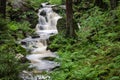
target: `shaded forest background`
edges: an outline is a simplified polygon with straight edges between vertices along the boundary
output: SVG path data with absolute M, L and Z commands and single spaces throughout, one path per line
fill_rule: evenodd
M 58 28 L 59 34 L 56 36 L 54 36 L 50 39 L 49 44 L 50 44 L 48 48 L 52 50 L 53 51 L 57 51 L 60 57 L 61 58 L 56 60 L 61 63 L 61 67 L 57 69 L 56 68 L 53 72 L 47 75 L 51 75 L 52 79 L 55 80 L 120 80 L 120 1 L 118 0 L 75 0 L 67 6 L 72 6 L 73 13 L 72 14 L 72 21 L 71 19 L 72 24 L 66 24 L 66 17 L 68 22 L 70 18 L 67 18 L 66 13 L 68 9 L 65 11 L 59 7 L 53 9 L 62 16 L 63 16 L 63 19 L 59 20 L 58 23 Z M 25 55 L 30 54 L 20 46 L 17 41 L 26 37 L 30 35 L 34 35 L 34 29 L 37 23 L 37 13 L 41 3 L 47 1 L 51 3 L 52 4 L 57 4 L 58 6 L 65 3 L 65 0 L 0 0 L 0 5 L 3 7 L 0 7 L 0 12 L 1 16 L 0 21 L 0 72 L 0 80 L 19 80 L 18 77 L 19 73 L 23 70 L 28 70 L 28 62 L 25 58 L 25 57 L 20 58 L 16 58 L 16 55 L 19 54 Z M 66 0 L 66 1 L 70 1 L 71 0 Z M 68 27 L 65 26 L 68 25 Z M 68 37 L 65 36 L 68 35 Z

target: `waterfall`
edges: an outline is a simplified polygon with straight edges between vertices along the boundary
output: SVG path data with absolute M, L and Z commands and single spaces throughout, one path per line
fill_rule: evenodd
M 42 8 L 38 10 L 38 24 L 36 25 L 35 32 L 35 33 L 39 36 L 34 38 L 30 36 L 22 40 L 21 41 L 21 46 L 27 50 L 30 51 L 30 54 L 25 57 L 32 63 L 29 63 L 29 68 L 33 68 L 38 72 L 49 71 L 58 66 L 60 66 L 60 64 L 59 63 L 54 61 L 46 60 L 46 58 L 58 58 L 58 54 L 57 56 L 56 53 L 46 49 L 47 47 L 47 39 L 49 39 L 49 37 L 57 34 L 58 32 L 56 25 L 57 25 L 57 22 L 61 17 L 56 13 L 52 10 L 52 6 L 56 6 L 54 5 L 47 5 L 47 3 L 42 3 Z M 23 75 L 19 76 L 23 78 L 23 80 L 27 80 L 29 79 L 26 79 L 25 75 L 22 74 Z M 28 75 L 28 76 L 32 76 L 33 73 L 29 73 Z M 23 71 L 24 74 L 27 74 L 28 72 L 27 71 Z M 29 80 L 35 80 L 35 79 L 28 77 L 30 78 Z

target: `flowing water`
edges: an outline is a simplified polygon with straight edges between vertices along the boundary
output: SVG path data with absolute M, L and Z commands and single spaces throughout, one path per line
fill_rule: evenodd
M 61 65 L 57 62 L 49 60 L 46 59 L 49 58 L 58 58 L 58 57 L 55 52 L 51 52 L 51 51 L 46 49 L 47 47 L 47 39 L 49 39 L 49 37 L 54 35 L 58 33 L 57 26 L 56 28 L 57 22 L 61 17 L 56 13 L 52 10 L 52 7 L 55 5 L 47 5 L 47 3 L 42 3 L 42 7 L 43 8 L 39 9 L 38 14 L 38 24 L 36 26 L 35 31 L 36 29 L 35 33 L 39 36 L 32 38 L 34 37 L 30 37 L 32 36 L 26 38 L 22 40 L 21 41 L 22 47 L 31 52 L 30 53 L 30 54 L 25 57 L 32 63 L 29 63 L 29 68 L 33 68 L 37 73 L 40 73 L 44 71 L 48 71 L 47 72 L 51 70 L 56 67 L 60 66 Z M 33 77 L 34 72 L 33 71 L 29 72 L 27 71 L 23 71 L 20 75 L 20 77 L 24 80 L 43 80 L 41 79 L 37 79 L 41 77 L 45 78 L 46 77 L 44 76 L 35 75 L 38 77 Z M 46 76 L 48 79 L 49 77 L 50 76 Z

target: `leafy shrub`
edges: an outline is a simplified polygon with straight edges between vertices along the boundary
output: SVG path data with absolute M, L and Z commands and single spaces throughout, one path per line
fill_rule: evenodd
M 75 21 L 79 23 L 80 23 L 80 28 L 77 32 L 77 29 L 76 32 L 78 36 L 76 39 L 64 38 L 64 34 L 61 30 L 60 32 L 55 38 L 50 45 L 50 48 L 55 49 L 53 48 L 57 48 L 59 56 L 60 56 L 59 63 L 60 61 L 61 65 L 59 69 L 55 69 L 55 70 L 52 74 L 51 72 L 52 79 L 61 80 L 61 79 L 66 80 L 119 80 L 120 78 L 120 69 L 119 71 L 120 65 L 119 67 L 120 56 L 119 52 L 120 48 L 120 40 L 119 36 L 120 32 L 119 30 L 120 26 L 119 25 L 120 23 L 118 19 L 119 19 L 119 9 L 116 9 L 112 11 L 103 11 L 100 8 L 96 7 L 92 7 L 85 11 L 83 10 L 79 11 L 81 12 L 76 11 L 74 15 Z M 78 5 L 79 9 L 81 9 L 81 6 Z M 115 17 L 116 15 L 116 19 Z
M 52 4 L 59 4 L 59 6 L 62 2 L 62 0 L 50 0 L 48 1 Z
M 1 27 L 6 27 L 1 30 L 0 31 L 1 36 L 0 37 L 0 45 L 1 43 L 0 50 L 0 64 L 1 62 L 0 69 L 0 80 L 19 80 L 19 77 L 18 76 L 21 71 L 26 68 L 27 65 L 25 64 L 21 64 L 21 62 L 15 58 L 17 53 L 25 55 L 27 54 L 26 52 L 20 45 L 16 44 L 16 40 L 15 36 L 16 37 L 15 35 L 19 35 L 18 37 L 22 36 L 23 38 L 23 34 L 20 34 L 17 32 L 20 27 L 20 24 L 16 22 L 10 22 L 6 20 L 3 22 L 1 20 L 2 20 L 4 19 L 0 19 L 0 24 L 1 25 L 3 26 Z M 24 27 L 26 27 L 25 25 L 24 23 Z M 26 30 L 25 28 L 24 30 Z
M 28 4 L 36 10 L 40 8 L 41 3 L 46 2 L 48 2 L 48 0 L 29 0 L 27 1 L 31 4 Z

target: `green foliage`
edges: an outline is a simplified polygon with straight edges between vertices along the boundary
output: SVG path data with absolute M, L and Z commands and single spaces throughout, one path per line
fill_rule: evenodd
M 27 22 L 24 23 L 23 21 L 23 23 L 11 22 L 8 21 L 3 19 L 0 19 L 0 25 L 2 25 L 2 27 L 5 27 L 1 29 L 3 30 L 0 30 L 0 35 L 1 33 L 0 40 L 0 45 L 1 43 L 0 50 L 0 64 L 1 62 L 0 69 L 0 80 L 19 80 L 19 77 L 18 76 L 21 71 L 26 68 L 27 68 L 27 64 L 22 64 L 19 60 L 15 58 L 16 56 L 16 54 L 21 54 L 25 55 L 27 54 L 25 49 L 24 49 L 19 45 L 15 42 L 17 41 L 16 38 L 24 37 L 24 35 L 19 33 L 18 29 L 22 28 L 24 25 L 23 31 L 25 31 L 29 30 L 28 26 L 29 27 Z M 28 28 L 25 28 L 26 27 Z
M 114 12 L 118 17 L 118 19 L 117 19 L 120 23 L 120 6 L 118 6 Z
M 11 21 L 8 25 L 9 29 L 13 31 L 21 30 L 25 31 L 30 30 L 30 23 L 28 21 L 20 22 L 20 23 L 13 21 Z
M 19 29 L 18 23 L 17 25 L 15 22 L 11 22 L 8 26 L 9 26 L 9 29 L 15 31 Z
M 17 59 L 15 58 L 17 54 L 27 55 L 27 54 L 26 50 L 21 47 L 21 46 L 17 44 L 17 41 L 26 37 L 29 35 L 31 35 L 33 31 L 34 30 L 30 28 L 31 26 L 34 27 L 36 25 L 37 19 L 38 18 L 35 11 L 39 9 L 40 5 L 42 2 L 46 2 L 48 0 L 30 0 L 26 3 L 28 4 L 24 4 L 23 8 L 13 8 L 11 5 L 7 6 L 7 19 L 5 20 L 1 18 L 0 19 L 0 35 L 1 33 L 0 40 L 0 64 L 1 62 L 0 69 L 0 80 L 20 80 L 18 76 L 21 71 L 25 69 L 27 70 L 28 66 L 27 68 L 27 62 L 26 64 L 22 63 L 21 64 L 22 60 L 21 59 Z M 32 25 L 35 24 L 34 26 Z M 26 11 L 27 9 L 27 13 Z
M 48 1 L 52 4 L 58 4 L 58 5 L 62 4 L 62 0 L 50 0 Z
M 120 33 L 119 29 L 120 29 L 119 23 L 120 25 L 119 16 L 119 5 L 115 10 L 111 11 L 103 11 L 99 8 L 97 7 L 93 7 L 85 11 L 83 10 L 79 11 L 81 12 L 76 11 L 74 14 L 75 21 L 79 23 L 80 23 L 80 29 L 76 31 L 76 33 L 78 37 L 75 39 L 66 38 L 64 37 L 64 33 L 60 30 L 59 29 L 60 33 L 56 36 L 55 36 L 53 41 L 52 42 L 49 47 L 53 50 L 58 50 L 58 53 L 60 57 L 61 58 L 57 60 L 61 63 L 61 65 L 59 69 L 55 69 L 53 73 L 51 73 L 52 79 L 55 80 L 99 80 L 119 80 L 120 78 L 120 54 Z M 78 7 L 81 8 L 81 6 L 76 6 Z
M 80 29 L 76 30 L 77 38 L 75 39 L 71 38 L 67 38 L 64 36 L 65 34 L 64 30 L 65 24 L 62 23 L 66 21 L 62 21 L 59 25 L 60 29 L 59 31 L 60 33 L 50 39 L 50 43 L 49 48 L 54 51 L 57 51 L 60 58 L 56 60 L 61 64 L 60 68 L 56 68 L 52 73 L 50 73 L 52 80 L 119 80 L 120 78 L 120 30 L 119 32 L 120 26 L 120 6 L 118 6 L 115 10 L 107 11 L 103 11 L 99 8 L 93 6 L 93 2 L 89 4 L 85 1 L 81 1 L 80 5 L 74 6 L 74 21 L 80 23 Z M 37 19 L 36 14 L 35 16 L 35 11 L 38 10 L 41 3 L 44 2 L 48 1 L 48 0 L 28 0 L 27 8 L 27 12 L 24 12 L 23 8 L 22 10 L 17 8 L 18 9 L 12 9 L 12 7 L 7 7 L 9 14 L 7 14 L 8 18 L 12 19 L 9 21 L 2 19 L 0 19 L 0 35 L 1 33 L 0 40 L 0 64 L 1 62 L 0 69 L 0 80 L 19 80 L 18 75 L 22 70 L 27 68 L 27 64 L 22 63 L 17 59 L 14 57 L 19 53 L 25 55 L 27 54 L 26 50 L 16 43 L 19 39 L 22 39 L 31 34 L 33 30 L 31 30 L 31 24 L 35 23 Z M 49 0 L 49 1 L 50 3 L 55 4 L 61 4 L 63 0 Z M 104 0 L 104 2 L 108 4 L 110 0 Z M 66 15 L 63 11 L 62 15 Z M 15 21 L 10 21 L 13 20 Z
M 46 2 L 48 2 L 48 0 L 28 0 L 30 4 L 29 5 L 31 6 L 36 10 L 40 7 L 41 3 Z
M 6 25 L 8 25 L 4 22 L 6 21 L 0 17 L 0 31 L 7 29 Z

